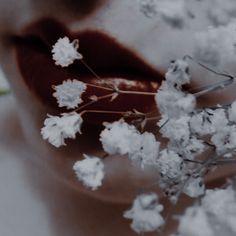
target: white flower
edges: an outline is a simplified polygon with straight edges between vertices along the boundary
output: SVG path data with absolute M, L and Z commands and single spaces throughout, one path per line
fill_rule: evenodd
M 186 17 L 185 2 L 182 0 L 164 0 L 166 1 L 160 0 L 139 0 L 140 7 L 140 11 L 147 17 L 151 18 L 158 14 L 160 15 L 165 22 L 174 27 L 180 27 L 182 26 L 184 22 L 184 18 Z
M 166 81 L 174 87 L 181 88 L 182 85 L 190 83 L 189 65 L 188 64 L 185 60 L 179 59 L 174 61 L 173 61 L 168 69 L 168 70 L 165 75 Z
M 156 15 L 157 13 L 157 11 L 156 0 L 139 0 L 140 8 L 140 10 L 145 16 L 150 18 Z
M 236 195 L 234 190 L 230 187 L 229 187 L 225 189 L 220 189 L 208 190 L 207 189 L 206 194 L 202 200 L 202 205 L 206 211 L 214 215 L 222 220 L 230 213 L 234 213 L 234 214 L 236 218 Z M 234 212 L 230 210 L 230 208 L 235 211 Z
M 137 150 L 138 150 L 141 144 L 141 139 L 140 134 L 136 128 L 132 125 L 127 124 L 127 123 L 122 120 L 111 123 L 109 123 L 105 124 L 105 129 L 101 132 L 100 136 L 100 140 L 102 143 L 103 148 L 107 153 L 111 155 L 116 154 L 124 155 L 126 154 L 133 153 Z
M 234 101 L 231 105 L 229 109 L 228 110 L 229 120 L 232 122 L 236 122 L 236 101 Z
M 228 124 L 228 120 L 226 116 L 225 110 L 221 108 L 219 108 L 215 110 L 209 110 L 208 113 L 210 112 L 213 114 L 210 117 L 211 123 L 214 128 L 214 132 L 215 131 L 221 130 L 221 128 L 227 126 Z
M 136 232 L 139 233 L 151 232 L 156 231 L 164 224 L 164 220 L 160 213 L 163 209 L 162 205 L 158 203 L 158 196 L 154 193 L 150 193 L 148 194 L 144 194 L 137 196 L 133 203 L 132 208 L 124 213 L 124 217 L 132 220 L 131 228 Z
M 182 174 L 181 172 L 182 168 L 182 164 L 183 162 L 181 158 L 178 154 L 171 150 L 170 150 L 165 149 L 160 152 L 159 157 L 157 161 L 157 166 L 160 173 L 163 177 L 163 178 L 168 179 L 175 180 L 179 178 Z
M 178 229 L 178 233 L 182 236 L 208 236 L 221 235 L 234 236 L 236 233 L 236 197 L 235 190 L 231 187 L 224 189 L 217 189 L 207 190 L 205 196 L 201 199 L 200 206 L 189 207 L 186 211 L 184 215 L 180 219 L 180 223 Z
M 211 140 L 214 145 L 216 146 L 217 152 L 219 154 L 229 151 L 231 151 L 236 148 L 236 126 L 234 125 L 232 126 L 226 126 L 223 128 L 222 128 L 212 136 Z
M 158 107 L 162 115 L 166 115 L 168 117 L 178 117 L 182 115 L 187 114 L 193 111 L 196 105 L 196 98 L 191 94 L 186 94 L 183 92 L 173 87 L 165 81 L 164 81 L 155 96 L 155 100 Z
M 62 67 L 66 67 L 73 63 L 76 60 L 82 59 L 83 57 L 77 50 L 79 47 L 79 41 L 77 40 L 75 40 L 71 42 L 70 41 L 68 37 L 62 37 L 64 38 L 59 38 L 57 42 L 55 44 L 52 49 L 52 54 L 53 60 L 54 60 L 56 65 L 58 65 Z
M 227 227 L 229 227 L 232 232 L 234 232 L 234 236 L 236 232 L 236 224 L 235 226 L 236 218 L 236 197 L 235 190 L 232 189 L 232 187 L 228 187 L 227 189 L 223 189 L 207 190 L 206 195 L 202 200 L 202 205 L 207 212 L 212 215 L 214 215 L 216 221 Z
M 188 143 L 189 142 L 190 134 L 189 124 L 190 118 L 189 116 L 181 116 L 181 117 L 177 119 L 173 118 L 168 120 L 168 122 L 164 125 L 160 131 L 164 137 L 168 138 L 172 143 L 180 143 L 184 145 Z
M 75 172 L 79 180 L 82 181 L 83 185 L 87 187 L 93 189 L 91 190 L 96 190 L 98 187 L 102 185 L 102 181 L 104 177 L 104 165 L 101 159 L 97 157 L 93 156 L 89 156 L 84 154 L 85 159 L 80 161 L 78 161 L 74 164 L 73 169 Z
M 205 149 L 206 146 L 203 143 L 203 141 L 198 139 L 194 137 L 191 137 L 188 142 L 189 143 L 185 143 L 185 145 L 179 144 L 181 145 L 174 143 L 175 144 L 170 143 L 168 147 L 185 158 L 191 160 L 193 160 L 196 156 L 201 154 Z
M 195 47 L 194 52 L 194 57 L 203 63 L 212 65 L 219 68 L 224 68 L 230 65 L 234 65 L 236 61 L 235 46 L 236 41 L 235 20 L 226 26 L 212 27 L 208 28 L 207 31 L 201 32 L 196 33 Z M 224 36 L 227 35 L 227 37 Z
M 53 93 L 53 96 L 56 97 L 59 107 L 67 107 L 67 109 L 72 109 L 78 107 L 79 104 L 83 102 L 82 98 L 81 100 L 81 95 L 85 92 L 86 88 L 87 88 L 85 83 L 82 82 L 77 80 L 72 80 L 68 79 L 61 84 L 56 86 L 54 86 L 54 88 L 56 92 Z
M 210 223 L 209 223 L 207 214 L 204 209 L 204 208 L 197 206 L 193 207 L 189 207 L 186 211 L 184 215 L 180 218 L 180 223 L 178 228 L 178 232 L 179 232 L 181 236 L 215 236 L 215 234 Z
M 184 21 L 186 17 L 185 0 L 158 0 L 157 8 L 163 19 L 163 20 L 171 26 L 176 27 L 181 27 L 184 25 Z
M 207 113 L 204 111 L 197 113 L 192 116 L 190 120 L 190 127 L 192 132 L 197 134 L 202 135 L 210 134 L 214 132 L 213 128 L 210 122 L 210 118 L 209 118 Z
M 225 113 L 225 110 L 221 108 L 219 108 L 215 110 L 209 109 L 203 110 L 202 112 L 195 114 L 191 117 L 190 123 L 190 127 L 193 132 L 198 134 L 201 135 L 213 134 L 215 132 L 221 129 L 226 126 L 227 126 L 228 122 L 228 120 Z
M 161 143 L 157 142 L 155 137 L 152 133 L 146 132 L 140 135 L 141 139 L 140 145 L 139 149 L 135 152 L 129 154 L 129 157 L 131 160 L 140 161 L 143 168 L 146 165 L 151 165 L 155 164 L 158 157 L 159 152 L 160 144 Z
M 62 117 L 48 115 L 44 123 L 44 127 L 41 130 L 42 137 L 54 146 L 57 147 L 61 147 L 59 146 L 65 145 L 64 139 L 69 138 L 73 138 L 73 140 L 76 136 L 76 133 L 81 133 L 80 129 L 83 121 L 81 117 L 78 113 L 73 112 L 71 113 L 66 113 L 62 114 Z
M 199 177 L 197 178 L 195 178 L 191 177 L 187 182 L 184 187 L 183 192 L 187 195 L 193 198 L 199 197 L 199 196 L 203 195 L 205 191 L 205 187 L 203 183 L 203 179 Z

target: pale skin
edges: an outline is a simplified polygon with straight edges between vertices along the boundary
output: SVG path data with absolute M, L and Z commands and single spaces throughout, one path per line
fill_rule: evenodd
M 88 126 L 85 132 L 74 141 L 68 143 L 66 147 L 55 149 L 45 142 L 40 135 L 40 130 L 47 113 L 53 112 L 38 100 L 31 92 L 22 80 L 15 57 L 14 45 L 9 41 L 9 37 L 21 34 L 25 26 L 42 18 L 50 16 L 63 22 L 70 31 L 77 31 L 87 29 L 96 29 L 116 38 L 122 44 L 134 51 L 150 65 L 161 71 L 165 70 L 170 60 L 192 53 L 193 39 L 192 33 L 197 29 L 206 28 L 209 23 L 206 18 L 198 18 L 192 21 L 189 27 L 183 31 L 173 30 L 158 18 L 150 19 L 145 18 L 140 12 L 134 1 L 119 0 L 92 0 L 85 3 L 79 0 L 75 1 L 50 0 L 37 2 L 32 0 L 17 1 L 13 0 L 0 0 L 0 60 L 4 71 L 17 99 L 17 105 L 25 137 L 34 153 L 33 161 L 39 171 L 35 173 L 30 169 L 32 164 L 25 164 L 32 190 L 46 205 L 49 210 L 49 217 L 53 235 L 64 236 L 70 236 L 81 235 L 85 236 L 116 235 L 137 235 L 130 230 L 128 222 L 122 218 L 122 214 L 129 206 L 135 196 L 144 188 L 151 185 L 157 181 L 154 170 L 142 171 L 136 166 L 132 165 L 127 159 L 119 157 L 107 158 L 105 162 L 106 177 L 102 188 L 95 192 L 87 190 L 77 181 L 72 169 L 73 163 L 82 157 L 82 153 L 86 153 L 103 156 L 98 137 L 101 128 L 94 126 Z M 168 226 L 160 235 L 167 235 L 172 229 Z M 195 13 L 202 15 L 202 8 L 194 8 Z M 222 174 L 218 173 L 213 175 L 214 179 Z M 156 186 L 151 189 L 160 192 Z M 196 71 L 193 76 L 197 77 Z M 155 122 L 151 128 L 155 127 Z

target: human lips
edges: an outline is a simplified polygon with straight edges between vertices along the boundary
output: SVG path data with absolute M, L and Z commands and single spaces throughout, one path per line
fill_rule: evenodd
M 76 33 L 72 33 L 62 24 L 52 19 L 43 19 L 25 28 L 23 32 L 23 36 L 18 36 L 14 38 L 16 49 L 16 56 L 20 71 L 25 82 L 29 89 L 41 100 L 43 104 L 59 109 L 56 100 L 53 96 L 53 85 L 61 84 L 65 79 L 77 79 L 84 82 L 105 87 L 109 85 L 118 85 L 119 89 L 132 91 L 149 92 L 156 92 L 163 78 L 160 72 L 154 69 L 129 49 L 125 47 L 114 39 L 106 34 L 96 30 L 87 30 Z M 113 101 L 100 101 L 90 106 L 89 109 L 112 111 L 129 111 L 135 109 L 141 112 L 151 112 L 155 107 L 153 96 L 143 96 L 131 94 L 121 94 Z M 53 46 L 59 38 L 66 36 L 72 40 L 79 39 L 79 51 L 83 56 L 86 63 L 99 77 L 95 77 L 81 61 L 75 61 L 74 64 L 66 68 L 62 68 L 56 65 L 52 59 L 51 51 Z M 82 97 L 84 102 L 88 102 L 91 95 L 102 96 L 109 92 L 99 88 L 89 87 Z

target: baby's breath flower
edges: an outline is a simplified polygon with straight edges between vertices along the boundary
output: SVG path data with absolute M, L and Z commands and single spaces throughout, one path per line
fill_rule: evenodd
M 124 213 L 124 217 L 132 220 L 131 228 L 136 232 L 139 233 L 143 233 L 156 231 L 164 224 L 164 220 L 160 213 L 163 209 L 163 207 L 158 201 L 158 196 L 154 193 L 150 193 L 148 194 L 144 194 L 137 196 L 133 203 L 133 204 L 132 208 Z
M 236 228 L 235 224 L 236 220 L 236 198 L 235 191 L 231 186 L 226 189 L 217 189 L 207 190 L 205 195 L 202 199 L 199 205 L 193 207 L 189 207 L 186 211 L 184 215 L 180 219 L 180 223 L 178 229 L 178 233 L 182 236 L 203 236 L 201 235 L 208 236 L 221 235 L 234 236 L 236 232 Z
M 70 41 L 68 37 L 62 37 L 64 38 L 59 38 L 58 40 L 53 47 L 52 51 L 52 55 L 53 59 L 54 60 L 56 65 L 63 67 L 66 67 L 73 63 L 76 60 L 82 59 L 84 57 L 77 51 L 79 47 L 79 41 L 77 40 L 75 40 L 71 42 Z
M 188 142 L 189 143 L 182 144 L 184 143 L 169 143 L 168 148 L 174 151 L 185 158 L 189 160 L 193 160 L 197 155 L 199 155 L 204 152 L 204 151 L 206 147 L 203 142 L 202 140 L 198 139 L 197 138 L 193 136 L 192 138 L 191 136 Z
M 212 134 L 223 127 L 227 126 L 228 122 L 225 111 L 225 110 L 220 108 L 215 110 L 209 109 L 204 110 L 199 113 L 195 114 L 191 117 L 190 123 L 190 127 L 193 133 L 200 134 L 198 135 L 203 135 Z
M 219 68 L 223 68 L 229 65 L 233 65 L 236 61 L 235 56 L 235 45 L 236 41 L 235 24 L 235 20 L 233 20 L 225 26 L 211 27 L 207 28 L 207 31 L 201 32 L 197 32 L 195 38 L 196 43 L 194 53 L 194 57 L 199 61 L 203 63 L 211 65 Z M 223 36 L 227 35 L 227 37 Z M 235 9 L 235 3 L 234 6 Z
M 77 112 L 74 112 L 70 113 L 63 113 L 61 117 L 48 115 L 44 123 L 44 127 L 41 129 L 41 133 L 44 140 L 48 140 L 49 143 L 56 147 L 59 147 L 63 145 L 66 145 L 64 141 L 67 138 L 73 138 L 73 140 L 76 136 L 76 133 L 81 133 L 80 129 L 83 121 L 80 115 L 81 114 L 75 113 Z
M 150 18 L 156 15 L 157 13 L 157 9 L 156 0 L 139 0 L 140 7 L 140 11 L 147 17 Z
M 79 180 L 82 181 L 83 185 L 87 187 L 93 189 L 91 190 L 96 190 L 98 187 L 102 185 L 102 181 L 104 177 L 104 165 L 101 159 L 97 157 L 84 154 L 85 159 L 78 161 L 74 164 L 73 169 L 75 172 Z
M 220 154 L 229 151 L 231 151 L 236 148 L 236 125 L 232 125 L 234 126 L 226 126 L 222 128 L 212 136 L 211 140 L 212 142 L 216 147 L 216 149 L 219 155 Z
M 193 198 L 199 197 L 199 196 L 203 195 L 205 191 L 205 187 L 203 183 L 203 179 L 200 177 L 197 178 L 191 177 L 187 182 L 184 187 L 183 192 L 187 195 Z
M 53 95 L 57 100 L 59 107 L 67 107 L 67 109 L 72 109 L 78 107 L 79 104 L 83 102 L 82 98 L 81 100 L 81 95 L 85 92 L 86 88 L 87 88 L 85 83 L 82 82 L 74 79 L 75 80 L 72 80 L 68 79 L 61 84 L 56 86 L 54 86 L 54 88 L 56 92 L 53 93 Z
M 180 118 L 176 119 L 173 118 L 168 120 L 168 121 L 162 128 L 160 132 L 162 133 L 163 137 L 165 137 L 169 139 L 171 143 L 180 143 L 184 145 L 185 145 L 189 142 L 190 136 L 189 122 L 190 118 L 189 116 L 181 116 Z
M 157 6 L 158 12 L 161 16 L 163 20 L 171 26 L 176 28 L 180 28 L 183 27 L 184 23 L 184 20 L 186 17 L 185 0 L 156 0 L 157 2 Z
M 196 105 L 196 98 L 191 94 L 187 94 L 178 89 L 174 88 L 173 85 L 168 84 L 166 81 L 164 81 L 155 96 L 155 100 L 158 107 L 162 115 L 166 115 L 168 117 L 179 117 L 182 115 L 187 114 L 193 111 Z
M 165 75 L 166 81 L 170 84 L 174 86 L 174 87 L 181 88 L 182 85 L 190 83 L 189 65 L 188 64 L 185 60 L 179 59 L 174 61 L 173 61 L 168 69 L 167 73 Z
M 163 178 L 173 180 L 173 179 L 176 180 L 183 174 L 181 172 L 183 160 L 181 158 L 178 154 L 171 150 L 169 150 L 165 149 L 161 151 L 159 157 L 157 161 L 157 166 L 160 173 Z
M 127 123 L 122 120 L 111 123 L 106 123 L 105 125 L 105 129 L 101 132 L 100 136 L 100 140 L 102 143 L 104 151 L 111 155 L 116 154 L 124 155 L 126 154 L 133 153 L 137 150 L 138 150 L 141 145 L 141 139 L 140 134 L 136 128 L 132 125 L 127 124 Z
M 236 197 L 235 190 L 231 187 L 226 188 L 228 189 L 220 189 L 208 190 L 206 191 L 206 195 L 202 200 L 202 205 L 206 211 L 210 214 L 214 216 L 215 220 L 219 223 L 225 225 L 223 226 L 229 227 L 234 234 L 231 235 L 235 235 L 236 231 L 236 224 L 235 226 L 236 218 Z
M 141 166 L 144 167 L 147 165 L 151 165 L 155 164 L 158 157 L 159 152 L 160 144 L 161 143 L 157 142 L 155 137 L 152 133 L 146 132 L 144 132 L 144 133 L 140 135 L 141 139 L 140 146 L 138 150 L 134 152 L 129 154 L 129 158 L 132 160 L 138 161 L 141 162 Z
M 208 219 L 207 213 L 205 212 L 204 208 L 197 206 L 193 206 L 195 207 L 189 207 L 186 211 L 184 215 L 180 218 L 180 223 L 178 229 L 179 234 L 182 236 L 208 236 L 215 236 L 215 234 L 210 223 Z

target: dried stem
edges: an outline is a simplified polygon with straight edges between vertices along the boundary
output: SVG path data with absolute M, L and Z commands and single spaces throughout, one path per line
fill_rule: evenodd
M 232 164 L 236 164 L 236 159 L 232 159 L 234 158 L 230 159 L 218 160 L 214 163 L 211 164 L 213 165 L 219 165 Z
M 85 108 L 102 100 L 112 97 L 114 94 L 115 93 L 112 93 L 102 96 L 96 98 L 96 100 L 93 100 L 87 103 L 75 110 L 73 111 L 77 112 L 84 109 Z
M 199 89 L 200 91 L 193 94 L 197 97 L 201 96 L 210 92 L 216 91 L 219 89 L 221 89 L 230 85 L 234 82 L 235 82 L 235 76 L 225 73 L 219 72 L 205 65 L 200 62 L 197 61 L 192 57 L 188 55 L 187 55 L 183 57 L 185 58 L 183 59 L 188 59 L 192 61 L 200 66 L 205 69 L 219 76 L 225 77 L 228 78 L 227 80 L 216 83 L 211 85 L 205 86 Z
M 96 78 L 101 79 L 93 69 L 82 59 L 80 60 L 85 67 L 93 74 Z
M 135 91 L 125 90 L 121 90 L 117 88 L 113 88 L 113 89 L 111 88 L 99 85 L 92 84 L 90 83 L 86 83 L 87 86 L 94 87 L 96 88 L 105 90 L 115 92 L 119 94 L 124 94 L 137 95 L 141 95 L 154 96 L 157 94 L 153 92 L 145 92 Z
M 185 55 L 184 57 L 185 59 L 189 59 L 203 68 L 217 75 L 229 78 L 230 79 L 234 79 L 235 77 L 235 76 L 225 73 L 219 72 L 205 65 L 200 62 L 196 61 L 193 57 L 189 55 Z
M 216 83 L 202 88 L 202 90 L 198 92 L 194 93 L 195 97 L 199 97 L 206 94 L 210 92 L 216 91 L 223 88 L 228 86 L 232 84 L 234 82 L 234 78 L 230 78 L 230 79 Z
M 128 114 L 128 112 L 124 111 L 115 111 L 99 110 L 85 110 L 80 113 L 81 116 L 87 113 L 93 113 L 108 114 L 115 114 L 119 115 L 124 116 Z

